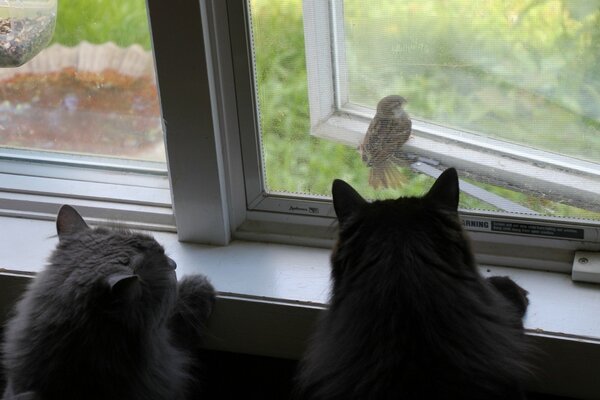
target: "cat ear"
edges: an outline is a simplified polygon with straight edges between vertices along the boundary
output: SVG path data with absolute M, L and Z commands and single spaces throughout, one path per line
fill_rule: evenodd
M 425 196 L 426 198 L 434 201 L 438 204 L 453 211 L 458 211 L 459 195 L 459 185 L 457 171 L 453 168 L 449 168 L 444 171 L 437 179 L 429 191 Z
M 126 298 L 133 299 L 138 292 L 139 284 L 139 277 L 133 274 L 115 273 L 108 276 L 106 280 L 111 292 L 111 297 L 116 298 Z
M 357 191 L 352 188 L 349 184 L 339 179 L 335 179 L 332 185 L 332 193 L 334 208 L 339 222 L 342 223 L 360 206 L 366 202 Z
M 63 205 L 59 211 L 56 222 L 57 232 L 60 238 L 65 235 L 69 235 L 89 229 L 88 225 L 85 222 L 78 212 L 72 207 L 68 205 Z

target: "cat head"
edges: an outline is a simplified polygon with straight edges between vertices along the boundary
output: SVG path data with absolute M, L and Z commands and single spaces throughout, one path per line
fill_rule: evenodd
M 440 175 L 426 195 L 419 200 L 424 205 L 429 205 L 440 210 L 456 213 L 458 209 L 459 195 L 458 175 L 454 168 L 449 168 Z M 354 189 L 348 184 L 341 180 L 337 179 L 333 182 L 332 189 L 333 203 L 337 218 L 341 226 L 345 225 L 351 217 L 356 215 L 369 203 Z M 401 198 L 396 201 L 399 202 L 406 201 L 406 198 Z
M 87 304 L 112 313 L 116 311 L 124 314 L 140 312 L 154 314 L 160 319 L 173 306 L 176 295 L 176 287 L 175 262 L 165 255 L 164 248 L 150 236 L 122 229 L 102 227 L 90 228 L 74 208 L 66 205 L 59 210 L 56 223 L 59 242 L 51 258 L 45 276 L 46 289 L 57 294 L 63 299 L 83 307 Z
M 455 169 L 449 168 L 441 174 L 427 193 L 421 197 L 402 197 L 395 199 L 368 202 L 348 184 L 341 180 L 334 180 L 332 188 L 333 205 L 339 222 L 339 239 L 332 257 L 333 265 L 333 279 L 339 281 L 347 271 L 360 272 L 374 265 L 399 265 L 405 263 L 401 268 L 409 269 L 416 265 L 430 265 L 452 273 L 448 268 L 448 260 L 457 260 L 457 264 L 472 268 L 473 263 L 469 244 L 462 229 L 458 215 L 459 191 L 458 177 Z M 413 263 L 405 262 L 410 259 L 422 261 Z

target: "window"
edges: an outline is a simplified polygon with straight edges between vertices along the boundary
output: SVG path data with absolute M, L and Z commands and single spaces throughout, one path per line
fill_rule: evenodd
M 444 3 L 376 1 L 367 2 L 334 1 L 325 6 L 319 2 L 305 2 L 305 35 L 307 39 L 309 87 L 311 103 L 326 105 L 311 109 L 311 133 L 355 146 L 361 141 L 378 99 L 390 93 L 401 93 L 409 99 L 408 108 L 413 118 L 414 135 L 404 147 L 419 163 L 411 168 L 426 174 L 432 169 L 427 164 L 454 166 L 468 173 L 476 185 L 509 201 L 494 202 L 477 189 L 474 194 L 483 202 L 472 202 L 467 207 L 567 217 L 598 219 L 597 199 L 599 194 L 598 101 L 591 98 L 599 90 L 594 46 L 599 14 L 597 7 L 558 1 L 535 3 L 517 1 L 473 3 L 458 0 Z M 321 54 L 325 36 L 331 44 L 329 54 Z M 327 98 L 323 93 L 335 93 Z
M 481 261 L 570 272 L 574 249 L 598 249 L 600 166 L 597 124 L 600 105 L 588 93 L 599 90 L 593 38 L 597 32 L 598 9 L 559 2 L 486 2 L 472 8 L 469 2 L 457 0 L 452 2 L 332 1 L 252 0 L 245 6 L 230 0 L 229 7 L 232 47 L 251 50 L 233 52 L 247 199 L 247 221 L 236 234 L 246 236 L 245 228 L 261 230 L 265 221 L 285 221 L 328 226 L 318 219 L 333 215 L 327 199 L 332 178 L 344 178 L 370 198 L 422 194 L 441 170 L 454 165 L 461 173 L 461 204 L 464 225 L 472 234 Z M 409 100 L 407 108 L 413 119 L 413 134 L 403 148 L 410 163 L 400 169 L 409 182 L 401 187 L 375 190 L 368 184 L 368 171 L 358 151 L 379 99 L 388 94 L 402 94 Z M 245 114 L 250 106 L 257 114 Z M 319 235 L 310 230 L 312 240 Z
M 165 159 L 164 139 L 145 2 L 141 0 L 118 2 L 104 1 L 59 0 L 57 18 L 51 45 L 21 67 L 0 69 L 0 184 L 4 192 L 0 202 L 8 215 L 23 213 L 34 216 L 54 217 L 58 205 L 66 202 L 75 203 L 88 212 L 88 216 L 100 219 L 116 218 L 134 222 L 139 226 L 173 231 L 174 225 Z M 31 29 L 19 31 L 17 38 L 11 41 L 11 36 L 0 36 L 0 44 L 26 47 L 36 38 L 27 36 L 39 28 L 32 21 L 51 16 L 43 13 L 28 15 L 27 3 L 13 2 L 12 7 L 25 7 L 24 22 Z M 13 12 L 15 30 L 22 15 Z M 0 16 L 1 12 L 9 6 L 0 3 Z
M 440 164 L 462 168 L 485 190 L 464 190 L 476 194 L 475 199 L 464 198 L 463 207 L 595 219 L 599 216 L 596 202 L 598 191 L 597 106 L 586 93 L 597 90 L 593 44 L 594 22 L 598 17 L 597 9 L 562 9 L 559 2 L 548 2 L 527 8 L 523 2 L 485 2 L 473 8 L 469 2 L 398 2 L 307 1 L 302 3 L 288 2 L 271 3 L 255 1 L 253 16 L 257 87 L 261 116 L 261 133 L 267 188 L 273 191 L 312 193 L 326 193 L 317 179 L 316 170 L 334 171 L 335 176 L 345 175 L 374 198 L 383 192 L 373 191 L 365 181 L 366 169 L 355 150 L 361 142 L 378 100 L 387 94 L 400 93 L 409 99 L 408 107 L 414 121 L 415 134 L 406 145 L 406 151 L 422 164 Z M 294 157 L 281 157 L 272 144 L 285 128 L 294 142 Z M 427 166 L 413 165 L 413 178 L 404 192 L 422 191 Z M 268 22 L 269 12 L 276 18 L 284 15 L 287 22 L 278 29 L 264 29 L 261 25 L 277 26 Z M 349 148 L 333 147 L 329 141 L 301 140 L 307 131 L 319 138 L 328 138 Z M 284 106 L 284 90 L 293 91 L 286 100 L 300 99 L 297 111 Z M 299 122 L 282 127 L 282 113 L 293 114 Z M 580 65 L 582 79 L 568 77 L 575 64 Z M 292 159 L 288 168 L 273 166 L 278 159 Z M 293 170 L 286 183 L 279 183 L 281 172 Z M 308 84 L 299 86 L 293 79 L 302 81 L 306 64 Z M 537 39 L 552 30 L 554 36 L 544 41 Z M 314 158 L 328 158 L 327 168 L 321 168 L 322 163 Z M 303 146 L 312 146 L 322 151 L 302 150 Z M 277 87 L 272 82 L 277 72 L 280 77 Z M 492 192 L 504 198 L 486 196 L 484 192 Z M 293 58 L 300 66 L 284 64 Z M 559 113 L 556 101 L 564 103 Z

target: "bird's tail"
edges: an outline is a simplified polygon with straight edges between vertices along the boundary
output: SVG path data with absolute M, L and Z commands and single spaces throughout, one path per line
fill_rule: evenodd
M 370 171 L 369 180 L 369 185 L 376 189 L 383 188 L 402 188 L 407 182 L 407 178 L 392 161 L 387 160 L 379 165 L 373 165 Z

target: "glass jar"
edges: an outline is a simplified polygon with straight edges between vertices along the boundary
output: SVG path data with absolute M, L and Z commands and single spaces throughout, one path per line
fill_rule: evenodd
M 31 59 L 47 46 L 52 37 L 55 25 L 57 8 L 57 0 L 0 0 L 0 67 L 18 67 Z

